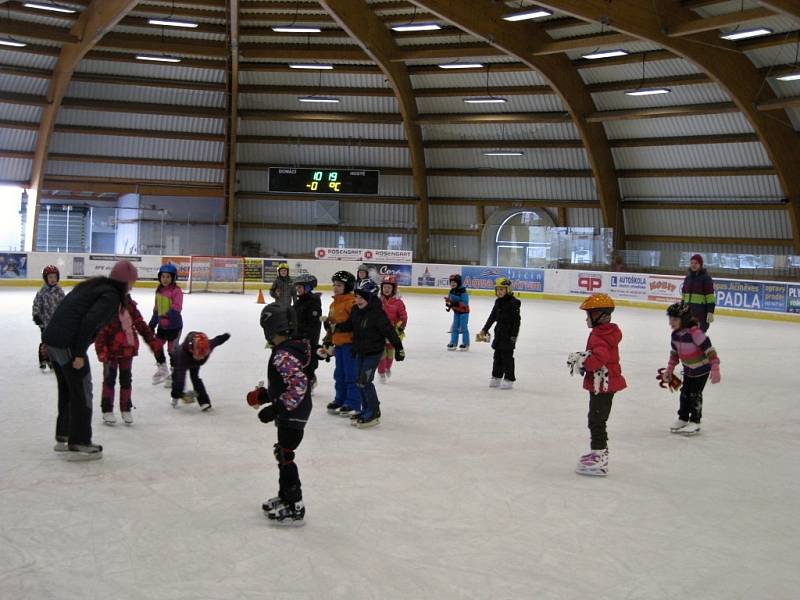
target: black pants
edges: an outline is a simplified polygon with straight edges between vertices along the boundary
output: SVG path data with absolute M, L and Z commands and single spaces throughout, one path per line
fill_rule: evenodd
M 702 393 L 708 379 L 709 375 L 708 373 L 699 377 L 685 377 L 681 391 L 679 408 L 678 413 L 679 419 L 700 424 L 702 415 L 702 404 L 703 400 Z
M 509 381 L 515 381 L 515 370 L 514 347 L 506 345 L 497 344 L 494 349 L 492 376 L 494 378 L 500 379 L 504 378 Z
M 56 440 L 61 441 L 66 441 L 70 444 L 90 444 L 92 439 L 91 421 L 92 417 L 92 382 L 88 359 L 82 369 L 77 370 L 72 367 L 69 353 L 63 350 L 50 348 L 50 356 L 58 387 L 58 413 L 56 425 Z
M 614 393 L 610 393 L 598 394 L 590 393 L 588 420 L 588 426 L 591 436 L 591 444 L 590 446 L 592 450 L 601 450 L 607 448 L 607 441 L 608 439 L 606 425 L 608 419 L 610 415 Z
M 198 404 L 202 406 L 211 402 L 203 381 L 199 376 L 199 371 L 200 367 L 193 367 L 188 369 L 193 388 L 197 395 Z M 185 382 L 186 370 L 182 369 L 176 369 L 173 374 L 171 393 L 171 398 L 182 398 L 185 387 Z
M 303 439 L 304 430 L 300 429 L 285 427 L 278 425 L 277 430 L 278 443 L 274 445 L 274 455 L 278 463 L 279 471 L 279 497 L 287 503 L 291 503 L 302 500 L 302 493 L 298 470 L 294 461 L 295 451 Z
M 170 363 L 170 367 L 173 368 L 173 361 L 172 352 L 179 341 L 182 329 L 175 329 L 167 330 L 163 329 L 159 326 L 156 333 L 156 337 L 163 341 L 169 355 Z M 157 364 L 161 365 L 166 363 L 166 357 L 163 347 L 155 356 Z

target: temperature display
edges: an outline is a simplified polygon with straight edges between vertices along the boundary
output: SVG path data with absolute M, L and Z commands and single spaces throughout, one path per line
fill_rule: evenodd
M 269 167 L 269 192 L 280 192 L 319 194 L 378 195 L 379 170 L 341 170 L 281 167 Z

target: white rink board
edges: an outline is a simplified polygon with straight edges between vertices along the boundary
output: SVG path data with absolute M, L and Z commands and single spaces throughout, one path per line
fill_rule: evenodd
M 55 412 L 55 381 L 36 369 L 37 330 L 29 320 L 33 289 L 1 289 L 0 308 L 5 343 L 0 349 L 3 414 L 0 426 L 0 599 L 106 600 L 403 599 L 500 598 L 644 600 L 695 598 L 710 600 L 795 598 L 800 585 L 796 564 L 800 486 L 797 475 L 800 417 L 795 371 L 800 345 L 796 327 L 777 322 L 719 317 L 709 332 L 721 356 L 723 384 L 707 387 L 702 434 L 689 439 L 668 434 L 678 399 L 655 385 L 655 372 L 667 361 L 668 335 L 665 316 L 655 311 L 621 307 L 613 315 L 623 329 L 622 366 L 630 387 L 615 398 L 609 427 L 611 460 L 607 479 L 583 478 L 573 473 L 576 460 L 588 447 L 586 394 L 564 368 L 567 353 L 582 348 L 587 334 L 582 313 L 571 303 L 523 300 L 523 324 L 517 351 L 518 383 L 513 391 L 488 390 L 491 348 L 474 343 L 469 353 L 445 353 L 449 320 L 439 296 L 409 295 L 408 361 L 395 367 L 391 383 L 379 388 L 384 422 L 372 430 L 357 430 L 323 410 L 332 390 L 332 365 L 322 365 L 311 420 L 297 455 L 308 512 L 304 529 L 276 530 L 263 518 L 259 504 L 277 490 L 277 470 L 272 456 L 275 428 L 261 424 L 243 399 L 247 390 L 264 375 L 266 353 L 253 296 L 192 295 L 184 303 L 185 330 L 231 331 L 231 341 L 217 350 L 201 372 L 216 409 L 201 414 L 195 405 L 171 409 L 167 390 L 149 383 L 155 364 L 145 348 L 134 364 L 134 426 L 104 427 L 95 411 L 95 441 L 105 446 L 105 458 L 93 463 L 68 463 L 51 451 Z M 472 296 L 471 330 L 475 334 L 490 310 L 491 298 Z M 152 307 L 153 290 L 134 292 L 144 312 Z M 96 407 L 99 403 L 99 368 L 93 356 Z

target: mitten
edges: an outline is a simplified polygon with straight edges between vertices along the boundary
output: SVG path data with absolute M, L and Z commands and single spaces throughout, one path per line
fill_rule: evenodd
M 404 324 L 398 323 L 395 328 L 397 334 L 401 341 L 404 340 L 405 336 L 405 328 Z
M 571 375 L 580 374 L 581 376 L 585 375 L 584 363 L 586 359 L 591 353 L 589 352 L 574 352 L 569 354 L 567 361 L 567 365 Z
M 714 384 L 720 383 L 721 379 L 720 367 L 718 362 L 711 364 L 711 376 L 710 374 L 711 383 Z
M 680 389 L 682 385 L 682 380 L 673 374 L 673 367 L 658 369 L 657 379 L 661 388 L 668 389 L 672 392 Z
M 480 330 L 476 335 L 475 341 L 478 342 L 490 342 L 491 338 L 491 334 L 484 330 Z
M 404 350 L 402 347 L 398 349 L 395 349 L 395 359 L 397 362 L 401 362 L 405 360 L 406 355 Z
M 714 313 L 708 313 L 706 317 L 707 324 L 708 323 L 713 323 L 714 321 Z
M 264 423 L 268 423 L 273 421 L 277 415 L 274 404 L 270 403 L 262 405 L 264 406 L 259 410 L 258 415 L 259 419 Z
M 254 390 L 252 390 L 247 394 L 246 399 L 248 405 L 257 410 L 262 404 L 266 403 L 268 398 L 266 389 L 263 386 L 264 382 L 260 381 Z

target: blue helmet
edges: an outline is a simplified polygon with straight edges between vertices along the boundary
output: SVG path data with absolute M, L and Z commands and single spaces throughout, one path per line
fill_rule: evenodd
M 161 266 L 158 272 L 158 278 L 160 279 L 161 274 L 164 273 L 170 274 L 172 278 L 172 282 L 175 283 L 178 278 L 178 273 L 177 269 L 175 265 L 171 263 L 168 263 Z
M 360 296 L 367 300 L 371 299 L 377 295 L 379 291 L 379 289 L 376 283 L 370 279 L 365 279 L 358 282 L 355 290 L 355 294 Z

